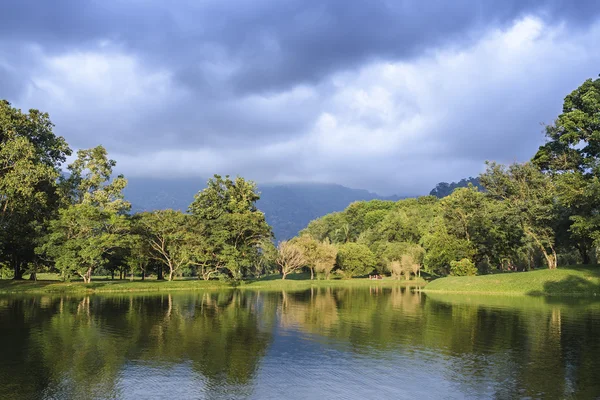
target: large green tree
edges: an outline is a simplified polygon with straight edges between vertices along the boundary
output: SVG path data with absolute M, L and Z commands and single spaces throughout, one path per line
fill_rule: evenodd
M 346 243 L 339 246 L 337 257 L 337 264 L 344 276 L 348 278 L 362 276 L 369 274 L 373 271 L 377 263 L 375 256 L 371 250 L 365 245 L 354 243 Z
M 192 216 L 173 210 L 160 210 L 136 215 L 136 224 L 139 228 L 142 239 L 146 244 L 149 257 L 163 264 L 168 269 L 168 280 L 171 281 L 183 268 L 193 264 L 197 259 L 198 254 L 202 247 L 200 241 L 202 237 L 194 230 Z
M 261 245 L 268 239 L 272 237 L 271 228 L 266 222 L 264 214 L 256 208 L 256 203 L 260 197 L 257 191 L 255 183 L 238 177 L 234 181 L 227 176 L 216 175 L 208 181 L 207 188 L 197 193 L 189 208 L 190 213 L 202 224 L 209 245 L 214 251 L 215 258 L 214 262 L 224 267 L 234 279 L 240 279 L 251 273 L 253 265 L 259 262 L 261 254 Z
M 50 219 L 55 216 L 58 208 L 57 180 L 60 173 L 60 166 L 71 152 L 65 140 L 61 137 L 55 135 L 48 114 L 32 109 L 27 114 L 13 107 L 6 100 L 0 100 L 0 263 L 10 264 L 14 271 L 14 279 L 21 279 L 24 268 L 28 265 L 39 261 L 34 250 L 45 233 Z
M 564 99 L 563 110 L 554 123 L 546 127 L 547 143 L 540 147 L 532 161 L 540 168 L 552 174 L 556 184 L 558 198 L 565 207 L 571 222 L 564 225 L 568 231 L 572 244 L 579 250 L 583 263 L 590 263 L 589 255 L 593 240 L 600 232 L 600 79 L 588 79 Z
M 50 223 L 50 231 L 45 244 L 40 248 L 55 260 L 56 266 L 66 278 L 75 275 L 81 276 L 86 283 L 91 281 L 92 274 L 95 269 L 106 264 L 110 255 L 119 249 L 126 248 L 129 240 L 130 222 L 127 213 L 131 205 L 123 199 L 122 191 L 127 182 L 121 175 L 111 180 L 112 168 L 116 163 L 109 159 L 106 150 L 101 146 L 90 149 L 78 151 L 78 158 L 68 167 L 71 175 L 62 183 L 67 193 L 70 204 L 59 212 L 59 217 Z
M 488 163 L 487 171 L 481 175 L 481 181 L 491 197 L 505 202 L 509 212 L 513 215 L 518 222 L 525 235 L 531 239 L 542 253 L 550 269 L 556 269 L 558 260 L 555 244 L 556 238 L 556 228 L 559 217 L 559 213 L 557 209 L 555 190 L 556 186 L 549 176 L 545 175 L 535 166 L 531 163 L 515 164 L 508 166 L 499 165 L 494 163 Z

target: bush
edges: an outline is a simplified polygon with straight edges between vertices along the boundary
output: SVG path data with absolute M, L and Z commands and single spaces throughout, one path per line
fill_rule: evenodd
M 467 258 L 464 258 L 459 261 L 452 261 L 450 264 L 450 275 L 455 276 L 473 276 L 477 274 L 477 269 L 472 261 Z
M 8 267 L 4 265 L 0 265 L 0 279 L 12 279 L 14 275 L 14 273 L 13 269 Z
M 362 276 L 369 274 L 373 271 L 377 263 L 377 261 L 374 255 L 369 248 L 365 245 L 353 243 L 347 243 L 340 246 L 337 255 L 337 263 L 342 273 L 346 278 Z

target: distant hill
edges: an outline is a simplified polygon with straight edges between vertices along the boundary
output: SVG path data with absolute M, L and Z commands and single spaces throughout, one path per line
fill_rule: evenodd
M 267 221 L 272 227 L 277 240 L 285 240 L 294 236 L 312 220 L 332 212 L 344 210 L 349 204 L 355 201 L 379 199 L 398 201 L 401 197 L 395 196 L 385 197 L 365 190 L 353 189 L 335 184 L 305 183 L 295 183 L 293 184 L 271 184 L 259 185 L 261 197 L 257 204 L 258 208 L 265 213 Z M 132 211 L 136 212 L 170 208 L 185 211 L 192 201 L 195 194 L 206 186 L 206 179 L 196 178 L 161 179 L 155 178 L 128 178 L 128 185 L 124 191 L 126 199 L 132 203 Z
M 441 198 L 445 197 L 451 194 L 456 188 L 467 187 L 470 183 L 482 190 L 484 190 L 480 182 L 479 178 L 470 177 L 466 179 L 462 179 L 458 182 L 450 182 L 452 183 L 442 182 L 438 183 L 435 188 L 431 190 L 430 195 L 435 196 Z

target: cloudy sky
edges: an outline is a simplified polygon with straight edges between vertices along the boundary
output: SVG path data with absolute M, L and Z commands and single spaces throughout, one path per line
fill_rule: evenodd
M 437 183 L 480 174 L 485 160 L 509 162 L 529 159 L 544 140 L 541 123 L 551 123 L 561 110 L 562 98 L 584 80 L 600 74 L 600 9 L 597 0 L 499 0 L 414 0 L 229 0 L 3 0 L 0 4 L 0 95 L 22 109 L 35 108 L 50 112 L 56 130 L 76 149 L 103 144 L 126 176 L 209 176 L 215 173 L 241 175 L 262 183 L 300 181 L 333 182 L 386 194 L 423 194 Z

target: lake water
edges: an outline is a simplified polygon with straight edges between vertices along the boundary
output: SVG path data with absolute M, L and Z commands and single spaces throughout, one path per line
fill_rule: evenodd
M 316 289 L 300 292 L 262 292 L 244 291 L 179 293 L 154 295 L 0 297 L 0 399 L 144 399 L 148 398 L 183 399 L 251 398 L 256 399 L 391 399 L 568 398 L 591 399 L 600 397 L 600 302 L 592 300 L 563 300 L 526 297 L 488 297 L 427 295 L 402 288 L 375 288 Z

